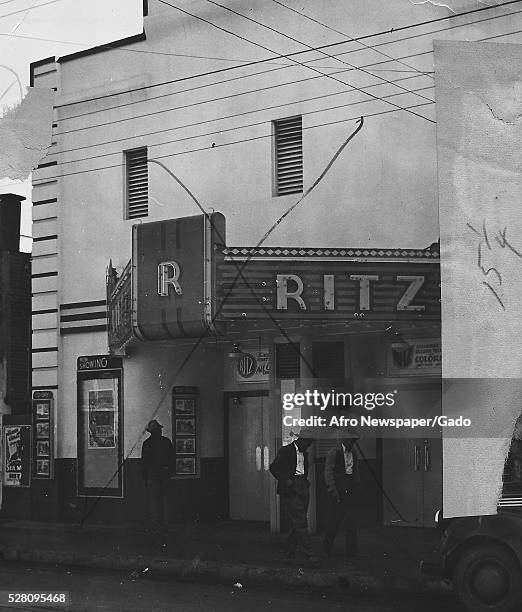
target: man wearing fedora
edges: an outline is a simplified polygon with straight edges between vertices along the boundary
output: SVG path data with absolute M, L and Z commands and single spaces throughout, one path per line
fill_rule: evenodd
M 315 555 L 312 548 L 308 531 L 307 513 L 309 502 L 308 461 L 307 450 L 313 442 L 313 435 L 311 431 L 303 429 L 295 441 L 280 448 L 275 459 L 270 466 L 271 473 L 277 480 L 277 492 L 280 496 L 282 510 L 288 521 L 290 529 L 285 548 L 285 562 L 292 563 L 295 559 L 296 551 L 299 546 L 306 555 L 311 565 L 318 565 L 319 557 Z
M 335 538 L 341 527 L 344 527 L 345 535 L 345 552 L 346 556 L 356 555 L 358 550 L 357 525 L 357 508 L 360 484 L 360 478 L 358 460 L 354 447 L 358 437 L 357 433 L 343 434 L 338 444 L 329 451 L 325 463 L 324 475 L 328 496 L 328 521 L 322 549 L 327 556 L 331 555 Z
M 175 467 L 175 455 L 172 443 L 168 438 L 162 435 L 162 425 L 156 420 L 151 420 L 145 430 L 151 434 L 144 442 L 142 448 L 142 472 L 144 481 L 147 488 L 150 507 L 150 515 L 153 531 L 161 531 L 166 528 L 167 520 L 166 506 L 167 496 L 167 484 Z

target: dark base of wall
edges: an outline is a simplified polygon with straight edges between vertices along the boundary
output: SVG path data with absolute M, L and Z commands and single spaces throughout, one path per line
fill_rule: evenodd
M 145 490 L 141 474 L 140 459 L 128 459 L 123 469 L 124 479 L 124 497 L 120 499 L 103 497 L 92 497 L 86 498 L 77 496 L 76 469 L 76 459 L 57 459 L 55 463 L 55 478 L 49 481 L 41 480 L 32 480 L 30 489 L 5 490 L 2 511 L 2 518 L 52 522 L 82 522 L 112 524 L 148 524 Z M 171 480 L 168 503 L 170 523 L 199 520 L 216 520 L 226 517 L 226 500 L 225 496 L 227 475 L 223 458 L 201 458 L 201 479 Z
M 55 461 L 55 477 L 52 481 L 32 479 L 30 488 L 18 489 L 4 488 L 1 518 L 6 519 L 31 520 L 45 522 L 116 524 L 131 524 L 148 525 L 148 516 L 146 494 L 141 474 L 140 459 L 129 459 L 124 464 L 124 495 L 122 499 L 102 497 L 77 497 L 76 459 L 60 459 Z M 171 480 L 168 504 L 170 523 L 203 520 L 218 520 L 228 518 L 228 475 L 224 458 L 201 458 L 201 479 Z M 359 525 L 364 528 L 382 524 L 382 492 L 369 470 L 371 468 L 375 475 L 379 474 L 377 460 L 370 460 L 368 466 L 361 462 L 361 491 Z M 324 483 L 324 460 L 315 464 L 317 491 L 317 532 L 323 532 L 326 525 L 328 506 L 326 489 Z M 286 530 L 285 518 L 281 517 L 282 532 Z

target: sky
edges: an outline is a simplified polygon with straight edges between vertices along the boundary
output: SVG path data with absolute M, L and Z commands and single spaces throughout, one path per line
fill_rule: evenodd
M 51 56 L 60 56 L 139 33 L 143 29 L 142 0 L 0 0 L 0 117 L 4 115 L 5 109 L 19 104 L 29 85 L 29 66 L 31 62 Z M 0 193 L 17 193 L 27 198 L 22 208 L 21 251 L 31 252 L 31 188 L 30 179 L 24 182 L 0 178 Z

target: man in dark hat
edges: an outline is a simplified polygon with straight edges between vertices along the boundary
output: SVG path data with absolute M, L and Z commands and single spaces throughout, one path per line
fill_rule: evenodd
M 172 442 L 166 437 L 162 435 L 162 425 L 156 420 L 151 420 L 145 430 L 150 433 L 150 437 L 145 440 L 142 447 L 142 473 L 146 488 L 147 486 L 150 508 L 150 518 L 154 531 L 163 531 L 166 526 L 166 516 L 167 484 L 175 466 L 175 456 Z
M 360 485 L 360 478 L 358 460 L 354 447 L 359 435 L 355 433 L 345 433 L 339 443 L 328 452 L 325 463 L 324 477 L 328 494 L 328 522 L 322 548 L 327 556 L 331 555 L 335 538 L 340 528 L 344 526 L 345 536 L 345 552 L 346 556 L 356 555 L 358 550 L 357 525 L 357 509 Z
M 277 492 L 280 496 L 282 510 L 288 521 L 290 529 L 285 548 L 285 561 L 289 563 L 294 562 L 297 548 L 300 547 L 306 555 L 311 565 L 318 565 L 319 557 L 315 555 L 312 548 L 308 531 L 307 513 L 309 502 L 308 461 L 307 450 L 313 442 L 313 435 L 311 431 L 303 429 L 295 441 L 280 448 L 276 457 L 270 466 L 271 473 L 277 480 Z

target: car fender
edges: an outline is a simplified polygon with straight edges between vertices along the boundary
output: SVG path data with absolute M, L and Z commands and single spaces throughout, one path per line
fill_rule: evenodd
M 516 557 L 520 566 L 522 567 L 522 516 L 515 514 L 506 514 L 497 515 L 459 518 L 453 520 L 446 530 L 443 540 L 442 551 L 444 574 L 451 576 L 458 557 L 466 550 L 482 543 L 493 542 L 500 543 L 510 549 Z

